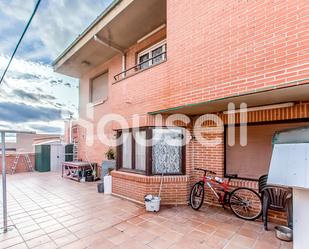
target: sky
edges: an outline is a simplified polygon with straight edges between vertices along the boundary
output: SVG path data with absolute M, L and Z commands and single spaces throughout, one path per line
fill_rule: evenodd
M 74 118 L 78 118 L 78 91 L 79 83 L 77 79 L 54 73 L 51 65 L 53 60 L 63 52 L 90 23 L 110 4 L 113 0 L 42 0 L 35 16 L 16 54 L 9 70 L 0 88 L 0 129 L 13 129 L 35 131 L 39 133 L 63 133 L 64 121 L 72 112 Z M 35 6 L 36 0 L 0 0 L 0 77 L 3 72 L 23 30 Z

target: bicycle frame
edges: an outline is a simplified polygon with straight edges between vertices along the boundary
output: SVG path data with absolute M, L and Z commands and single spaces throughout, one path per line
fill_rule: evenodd
M 210 189 L 212 193 L 217 199 L 219 203 L 225 210 L 225 205 L 228 204 L 235 215 L 240 218 L 247 220 L 254 220 L 258 218 L 262 213 L 262 202 L 261 197 L 255 190 L 245 187 L 235 187 L 230 185 L 231 179 L 236 178 L 237 174 L 226 175 L 224 179 L 215 176 L 216 172 L 209 170 L 199 168 L 195 168 L 195 170 L 199 170 L 204 172 L 203 179 L 195 183 L 191 189 L 190 196 L 190 200 L 189 205 L 195 210 L 199 210 L 203 204 L 205 195 L 205 185 Z
M 227 199 L 226 197 L 229 193 L 230 195 L 229 187 L 230 189 L 229 181 L 230 183 L 230 178 L 228 181 L 224 181 L 221 183 L 217 182 L 214 177 L 210 176 L 204 175 L 203 180 L 204 186 L 207 185 L 207 186 L 215 196 L 218 200 L 219 203 L 224 207 L 227 201 L 226 201 Z M 222 189 L 219 191 L 224 193 L 225 194 L 221 195 L 218 190 L 218 193 L 213 186 L 213 184 L 215 184 L 221 187 Z

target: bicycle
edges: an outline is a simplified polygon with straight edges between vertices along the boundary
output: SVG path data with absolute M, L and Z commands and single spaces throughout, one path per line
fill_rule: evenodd
M 228 180 L 226 181 L 219 177 L 213 177 L 217 174 L 212 171 L 199 168 L 194 168 L 197 170 L 204 171 L 204 175 L 202 180 L 194 184 L 191 190 L 190 194 L 190 198 L 189 205 L 195 210 L 199 210 L 204 202 L 205 188 L 204 189 L 205 184 L 213 193 L 218 200 L 219 204 L 225 209 L 225 205 L 228 204 L 233 213 L 238 217 L 245 220 L 255 220 L 261 216 L 262 212 L 262 201 L 260 196 L 257 192 L 252 189 L 244 187 L 239 187 L 234 189 L 230 186 L 230 182 L 232 178 L 236 178 L 238 175 L 227 175 Z M 212 186 L 216 183 L 216 189 Z

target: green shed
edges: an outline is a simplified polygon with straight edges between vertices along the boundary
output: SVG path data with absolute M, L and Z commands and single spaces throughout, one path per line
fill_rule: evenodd
M 46 172 L 50 171 L 50 164 L 51 146 L 49 145 L 43 144 L 45 145 L 36 145 L 35 148 L 35 170 L 39 172 Z

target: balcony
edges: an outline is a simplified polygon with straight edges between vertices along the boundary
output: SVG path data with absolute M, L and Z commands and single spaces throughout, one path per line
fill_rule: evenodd
M 136 43 L 141 38 L 166 23 L 166 0 L 116 0 L 74 41 L 54 62 L 53 65 L 55 71 L 73 77 L 79 78 L 93 69 L 109 60 L 118 54 L 124 55 L 127 49 Z M 126 73 L 129 73 L 136 70 L 136 66 L 135 68 Z
M 114 79 L 116 82 L 126 78 L 129 77 L 130 77 L 138 73 L 146 70 L 162 63 L 166 61 L 167 60 L 167 56 L 166 45 L 165 46 L 164 44 L 165 48 L 163 52 L 158 54 L 135 65 L 119 73 L 114 76 Z

